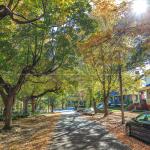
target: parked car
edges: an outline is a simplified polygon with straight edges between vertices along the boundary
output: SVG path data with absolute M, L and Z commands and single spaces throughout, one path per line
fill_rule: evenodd
M 134 136 L 150 144 L 150 112 L 146 112 L 144 113 L 143 113 L 139 115 L 135 118 L 132 119 L 126 123 L 126 134 L 129 136 Z
M 97 109 L 103 109 L 104 108 L 104 104 L 102 103 L 101 103 L 97 105 Z
M 92 108 L 87 108 L 85 109 L 84 109 L 82 113 L 85 115 L 94 115 L 95 113 L 94 114 L 94 109 Z
M 101 103 L 100 103 L 96 106 L 98 110 L 100 109 L 104 109 L 104 105 L 102 101 Z M 110 102 L 112 101 L 108 101 L 108 107 L 112 108 L 116 106 Z

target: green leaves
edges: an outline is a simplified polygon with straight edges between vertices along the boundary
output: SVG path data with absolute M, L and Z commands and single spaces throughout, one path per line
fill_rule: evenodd
M 15 12 L 24 16 L 28 19 L 31 19 L 45 11 L 44 16 L 39 20 L 33 23 L 29 24 L 22 25 L 18 25 L 11 21 L 11 20 L 8 16 L 0 21 L 0 26 L 2 30 L 0 33 L 0 73 L 6 81 L 12 85 L 16 84 L 19 78 L 20 74 L 22 70 L 25 66 L 34 66 L 30 73 L 27 74 L 26 79 L 22 84 L 24 84 L 21 94 L 26 95 L 30 94 L 34 89 L 36 94 L 37 93 L 49 87 L 50 88 L 54 86 L 53 79 L 58 80 L 54 76 L 50 77 L 49 74 L 53 73 L 57 74 L 56 72 L 61 66 L 62 70 L 64 69 L 72 69 L 77 58 L 76 52 L 77 46 L 77 42 L 84 38 L 96 29 L 96 22 L 89 18 L 89 14 L 88 14 L 91 9 L 88 0 L 62 0 L 48 1 L 46 8 L 43 10 L 42 2 L 39 0 L 34 1 L 30 0 L 26 0 L 19 3 L 15 10 Z M 46 84 L 42 84 L 37 81 L 45 81 L 49 77 L 51 81 L 46 82 Z M 16 19 L 25 20 L 21 17 L 17 16 Z M 36 82 L 27 81 L 28 78 L 30 78 Z M 18 1 L 14 1 L 15 3 Z

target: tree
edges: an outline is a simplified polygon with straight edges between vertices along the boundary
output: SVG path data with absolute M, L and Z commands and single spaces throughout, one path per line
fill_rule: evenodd
M 0 77 L 0 92 L 5 107 L 4 110 L 4 120 L 5 124 L 4 129 L 9 129 L 11 125 L 12 108 L 15 102 L 15 99 L 20 90 L 25 83 L 28 76 L 37 77 L 46 76 L 50 74 L 55 73 L 58 68 L 67 63 L 66 61 L 69 57 L 68 58 L 68 54 L 73 54 L 75 47 L 77 41 L 88 35 L 92 31 L 95 24 L 88 16 L 85 12 L 91 11 L 91 7 L 87 1 L 79 1 L 77 0 L 67 5 L 65 2 L 59 11 L 56 15 L 53 10 L 57 7 L 56 3 L 54 3 L 53 7 L 48 8 L 53 12 L 52 20 L 48 20 L 49 16 L 44 19 L 45 28 L 40 28 L 29 25 L 22 26 L 15 28 L 12 33 L 8 33 L 5 37 L 1 37 L 2 46 L 1 57 L 1 65 L 2 65 Z M 4 29 L 10 28 L 9 24 L 8 26 L 3 27 Z M 7 55 L 10 51 L 12 55 Z M 65 9 L 67 13 L 64 13 L 64 7 Z M 59 18 L 57 14 L 61 14 Z M 78 16 L 82 16 L 79 20 Z M 87 26 L 91 26 L 90 30 Z M 60 6 L 63 3 L 59 3 Z M 82 7 L 78 7 L 80 4 Z M 88 21 L 88 24 L 84 23 Z M 5 33 L 5 30 L 2 31 Z
M 32 113 L 36 112 L 35 111 L 35 106 L 36 100 L 42 97 L 48 93 L 54 92 L 58 92 L 60 88 L 60 84 L 59 86 L 57 85 L 56 84 L 54 88 L 44 89 L 40 94 L 38 91 L 38 94 L 35 94 L 35 91 L 32 91 L 32 94 L 29 96 L 25 96 L 27 97 L 23 98 L 24 102 L 23 100 L 24 106 L 24 110 L 23 111 L 25 115 L 28 114 L 28 109 L 27 111 L 28 106 L 28 102 L 31 101 L 32 107 Z
M 89 48 L 88 52 L 86 48 L 86 55 L 85 52 L 83 53 L 85 62 L 89 64 L 93 69 L 95 72 L 95 78 L 99 81 L 100 85 L 100 91 L 102 94 L 104 105 L 104 116 L 107 116 L 108 114 L 108 100 L 109 94 L 111 90 L 113 82 L 116 80 L 116 73 L 115 56 L 115 50 L 111 44 L 106 42 L 105 43 L 101 43 L 100 45 L 95 46 L 91 48 Z
M 12 84 L 7 82 L 4 78 L 5 77 L 0 76 L 1 94 L 4 105 L 5 106 L 4 111 L 4 117 L 5 125 L 4 129 L 9 129 L 11 124 L 11 120 L 12 108 L 15 102 L 15 99 L 16 95 L 20 90 L 22 86 L 25 82 L 27 75 L 31 74 L 35 76 L 37 76 L 43 74 L 48 74 L 54 72 L 56 68 L 54 67 L 56 67 L 54 64 L 50 66 L 54 66 L 53 67 L 49 69 L 49 67 L 48 66 L 42 70 L 37 71 L 37 65 L 41 60 L 41 55 L 43 51 L 44 48 L 43 47 L 44 37 L 43 37 L 41 45 L 40 44 L 41 48 L 40 50 L 37 43 L 38 41 L 36 38 L 37 38 L 37 34 L 35 37 L 35 42 L 34 44 L 33 42 L 35 48 L 34 51 L 31 47 L 31 52 L 33 52 L 30 56 L 29 53 L 28 56 L 26 64 L 22 66 L 20 74 L 17 81 L 16 82 Z M 32 59 L 29 57 L 32 56 Z M 41 63 L 42 65 L 42 62 Z
M 27 1 L 21 2 L 21 0 L 16 0 L 18 1 L 12 0 L 8 0 L 4 2 L 1 2 L 0 7 L 0 20 L 1 20 L 9 16 L 12 21 L 18 24 L 23 24 L 32 23 L 36 21 L 41 19 L 45 15 L 46 11 L 46 7 L 48 3 L 48 1 L 46 0 L 38 1 L 35 6 L 34 6 L 32 1 Z M 29 16 L 22 15 L 20 12 L 24 12 L 24 10 L 29 11 L 30 14 L 37 11 L 40 12 L 40 11 L 43 12 L 42 14 L 37 17 L 35 17 L 31 19 L 30 20 Z M 29 5 L 31 5 L 34 7 L 29 7 Z M 16 12 L 17 11 L 19 12 Z
M 54 112 L 55 102 L 55 98 L 54 97 L 50 97 L 49 101 L 50 99 L 51 112 L 53 113 Z

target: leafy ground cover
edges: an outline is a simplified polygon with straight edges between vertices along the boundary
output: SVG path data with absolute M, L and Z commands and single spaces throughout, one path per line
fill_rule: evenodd
M 133 150 L 150 150 L 150 146 L 146 144 L 139 140 L 132 137 L 128 137 L 125 133 L 125 126 L 121 124 L 121 113 L 119 112 L 113 112 L 113 113 L 109 115 L 110 116 L 104 118 L 102 113 L 97 114 L 93 116 L 84 116 L 88 119 L 94 120 L 98 123 L 103 125 L 104 126 L 112 133 L 121 141 L 125 144 L 129 145 L 129 147 Z M 125 112 L 125 119 L 128 120 L 132 118 L 137 116 L 139 114 L 137 113 Z
M 8 132 L 4 132 L 2 129 L 0 132 L 0 150 L 2 149 L 13 150 L 43 150 L 48 148 L 52 142 L 52 139 L 53 131 L 58 120 L 60 115 L 59 113 L 55 113 L 53 114 L 47 114 L 29 117 L 27 118 L 23 118 L 16 120 L 13 121 L 13 126 L 12 130 Z M 4 123 L 0 122 L 0 128 L 2 128 L 3 124 Z

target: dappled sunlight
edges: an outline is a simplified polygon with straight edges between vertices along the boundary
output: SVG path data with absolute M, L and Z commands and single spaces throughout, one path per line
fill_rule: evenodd
M 71 110 L 63 109 L 65 110 L 62 109 L 60 110 L 55 110 L 55 112 L 63 114 L 75 114 L 76 112 L 77 111 Z
M 131 147 L 134 150 L 142 150 L 143 146 L 147 150 L 147 145 L 132 138 L 125 135 L 124 128 L 130 136 L 130 131 L 134 130 L 131 125 L 126 124 L 126 128 L 123 124 L 134 115 L 127 111 L 137 111 L 150 110 L 150 0 L 0 0 L 0 150 L 83 150 L 96 150 L 100 149 L 107 150 L 129 150 Z M 147 126 L 148 117 L 143 119 L 144 123 L 140 129 L 142 134 Z M 144 134 L 144 138 L 149 142 L 149 134 Z M 137 121 L 137 125 L 141 123 L 141 118 L 139 121 L 132 119 L 134 123 Z M 139 130 L 135 131 L 140 134 Z M 97 115 L 96 113 L 103 113 Z
M 54 134 L 52 147 L 49 148 L 52 150 L 57 150 L 55 149 L 65 150 L 67 149 L 72 150 L 83 149 L 92 150 L 101 149 L 99 148 L 106 150 L 110 149 L 115 150 L 119 149 L 117 150 L 123 149 L 121 150 L 126 150 L 128 149 L 127 146 L 123 145 L 119 142 L 106 130 L 102 127 L 96 123 L 92 121 L 88 121 L 84 119 L 80 116 L 78 114 L 74 114 L 70 115 L 66 114 L 68 115 L 63 115 L 61 119 L 58 123 L 56 127 L 55 134 Z
M 108 116 L 104 118 L 103 115 L 104 114 L 97 114 L 94 116 L 93 117 L 89 116 L 84 116 L 85 119 L 85 117 L 95 121 L 102 126 L 104 126 L 111 134 L 109 134 L 105 136 L 106 138 L 112 136 L 110 135 L 112 134 L 116 136 L 118 140 L 119 140 L 128 145 L 129 145 L 129 147 L 133 150 L 140 150 L 144 149 L 145 150 L 149 150 L 149 145 L 147 145 L 141 141 L 139 141 L 139 140 L 132 137 L 127 136 L 125 133 L 125 129 L 124 125 L 121 124 L 121 119 L 120 121 L 121 115 L 121 113 L 119 112 L 115 112 L 113 113 Z M 136 117 L 139 114 L 135 113 L 125 112 L 125 117 L 126 121 L 131 119 L 132 118 Z

